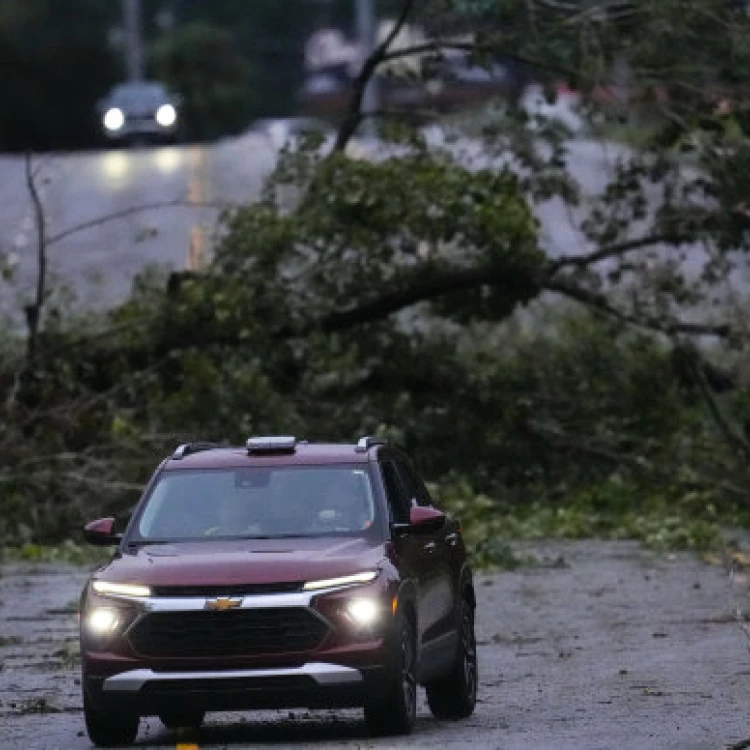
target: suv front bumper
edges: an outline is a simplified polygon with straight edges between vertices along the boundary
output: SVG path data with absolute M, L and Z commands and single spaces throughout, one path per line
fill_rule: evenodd
M 323 662 L 310 662 L 298 667 L 208 671 L 156 672 L 150 669 L 134 669 L 106 678 L 86 678 L 84 687 L 93 702 L 103 708 L 113 709 L 117 707 L 131 709 L 142 715 L 154 715 L 175 707 L 212 711 L 273 708 L 340 708 L 361 706 L 374 695 L 380 694 L 385 684 L 386 667 L 369 667 L 361 669 Z

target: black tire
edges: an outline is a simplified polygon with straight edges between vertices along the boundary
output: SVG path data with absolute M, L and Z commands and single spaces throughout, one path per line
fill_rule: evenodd
M 416 722 L 416 707 L 417 685 L 416 677 L 417 661 L 417 653 L 415 627 L 408 617 L 400 615 L 397 624 L 397 635 L 394 658 L 385 697 L 378 701 L 364 705 L 365 719 L 370 733 L 377 736 L 403 735 L 410 734 Z
M 433 715 L 438 719 L 457 720 L 470 716 L 475 709 L 478 681 L 478 673 L 474 627 L 474 610 L 468 601 L 463 600 L 461 607 L 461 625 L 459 646 L 454 666 L 447 676 L 426 686 L 428 705 Z
M 135 741 L 138 732 L 139 722 L 139 715 L 120 710 L 104 711 L 95 708 L 84 691 L 84 717 L 88 735 L 93 744 L 98 747 L 111 747 L 129 745 Z
M 175 709 L 171 711 L 159 713 L 159 720 L 170 730 L 176 730 L 182 728 L 198 729 L 202 724 L 205 717 L 205 711 L 196 711 Z

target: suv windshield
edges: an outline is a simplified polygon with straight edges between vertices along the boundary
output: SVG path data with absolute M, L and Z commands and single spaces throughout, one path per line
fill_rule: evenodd
M 368 472 L 360 468 L 327 465 L 314 466 L 171 471 L 162 473 L 152 490 L 131 534 L 131 541 L 176 541 L 258 537 L 317 536 L 332 534 L 362 534 L 374 524 L 375 504 Z
M 115 103 L 125 106 L 151 105 L 155 106 L 167 100 L 168 96 L 167 92 L 161 85 L 155 84 L 137 84 L 133 85 L 124 85 L 117 88 L 111 93 L 111 100 Z

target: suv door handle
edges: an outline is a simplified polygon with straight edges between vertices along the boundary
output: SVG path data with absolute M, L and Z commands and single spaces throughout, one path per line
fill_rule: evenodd
M 458 537 L 457 533 L 453 532 L 454 533 L 448 534 L 445 538 L 446 542 L 453 546 L 457 544 L 458 538 Z
M 434 552 L 437 546 L 438 545 L 434 542 L 430 542 L 426 544 L 425 544 L 423 548 L 425 551 L 430 553 Z

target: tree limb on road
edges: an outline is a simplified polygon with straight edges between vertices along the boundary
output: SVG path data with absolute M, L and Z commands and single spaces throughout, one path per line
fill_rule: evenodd
M 434 269 L 428 275 L 423 268 L 414 273 L 411 279 L 401 278 L 401 286 L 355 306 L 326 313 L 318 320 L 310 321 L 304 330 L 285 329 L 277 331 L 280 338 L 294 338 L 316 329 L 329 333 L 342 332 L 364 324 L 377 322 L 419 303 L 432 301 L 457 292 L 479 289 L 486 286 L 510 288 L 514 286 L 505 270 L 492 266 L 479 266 L 471 268 Z M 518 277 L 540 291 L 554 292 L 607 315 L 625 324 L 668 335 L 712 336 L 724 339 L 734 333 L 729 325 L 722 324 L 704 324 L 673 320 L 662 320 L 629 314 L 619 310 L 610 303 L 607 297 L 550 272 L 545 268 L 540 274 Z M 152 318 L 141 318 L 106 328 L 93 334 L 79 337 L 49 351 L 50 355 L 70 351 L 117 334 L 138 329 Z M 202 345 L 236 346 L 243 343 L 235 332 L 223 327 L 214 333 L 208 340 L 204 331 L 195 330 L 194 335 L 172 345 L 176 349 Z
M 429 301 L 454 292 L 473 289 L 486 285 L 497 285 L 503 282 L 502 272 L 492 267 L 477 267 L 464 269 L 452 269 L 448 271 L 425 274 L 423 270 L 408 287 L 386 293 L 377 298 L 355 307 L 329 314 L 322 320 L 321 327 L 326 332 L 342 331 L 360 324 L 380 320 L 420 302 Z

